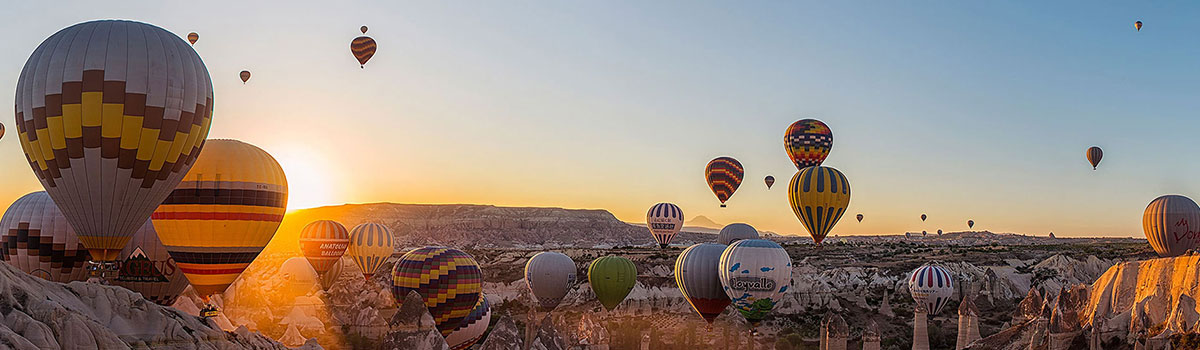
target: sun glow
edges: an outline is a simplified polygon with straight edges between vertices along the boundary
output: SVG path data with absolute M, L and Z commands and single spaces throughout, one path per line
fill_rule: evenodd
M 333 204 L 333 191 L 331 187 L 332 179 L 324 170 L 329 168 L 324 166 L 324 159 L 317 154 L 301 148 L 281 148 L 274 156 L 285 172 L 288 184 L 288 199 L 287 208 L 288 212 L 296 210 L 316 207 Z

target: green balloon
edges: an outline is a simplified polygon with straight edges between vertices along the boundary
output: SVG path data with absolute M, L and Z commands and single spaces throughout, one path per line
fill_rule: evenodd
M 635 265 L 626 258 L 614 256 L 608 256 L 595 259 L 588 268 L 588 276 L 589 282 L 599 301 L 610 312 L 623 301 L 633 288 L 636 281 L 637 270 Z

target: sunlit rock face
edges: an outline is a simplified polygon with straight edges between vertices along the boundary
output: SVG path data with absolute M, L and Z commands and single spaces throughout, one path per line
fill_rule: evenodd
M 4 263 L 0 263 L 0 337 L 0 347 L 24 349 L 233 349 L 286 349 L 283 345 L 245 328 L 238 328 L 231 332 L 224 331 L 215 324 L 174 309 L 157 305 L 126 289 L 92 283 L 76 282 L 65 284 L 51 282 L 25 274 Z
M 426 308 L 422 297 L 414 291 L 410 291 L 390 322 L 391 330 L 386 334 L 382 348 L 389 349 L 434 350 L 441 350 L 449 348 L 445 340 L 438 331 L 433 317 Z

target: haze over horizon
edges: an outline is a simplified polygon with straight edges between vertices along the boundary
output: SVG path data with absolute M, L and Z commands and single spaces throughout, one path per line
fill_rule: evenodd
M 348 203 L 388 202 L 437 204 L 454 203 L 606 209 L 625 222 L 644 221 L 646 209 L 659 201 L 678 204 L 689 218 L 703 215 L 719 223 L 747 222 L 764 231 L 805 234 L 786 201 L 786 184 L 795 170 L 782 148 L 783 130 L 796 119 L 817 118 L 828 124 L 836 137 L 827 164 L 846 173 L 854 193 L 846 215 L 830 234 L 843 235 L 965 230 L 968 218 L 976 222 L 974 229 L 1067 237 L 1096 236 L 1141 237 L 1141 214 L 1147 203 L 1162 194 L 1200 195 L 1200 185 L 1191 180 L 1200 167 L 1180 153 L 1200 146 L 1190 131 L 1200 127 L 1196 62 L 1200 53 L 1191 36 L 1200 30 L 1200 3 L 1090 4 L 1086 2 L 902 4 L 804 2 L 731 4 L 723 2 L 554 4 L 528 2 L 471 4 L 410 2 L 379 4 L 300 1 L 283 8 L 266 4 L 225 1 L 190 3 L 65 1 L 66 11 L 46 11 L 36 2 L 13 3 L 0 16 L 0 81 L 10 82 L 0 101 L 12 105 L 17 78 L 30 53 L 51 34 L 72 24 L 99 18 L 123 18 L 155 24 L 183 37 L 193 30 L 202 36 L 195 46 L 211 73 L 215 91 L 214 123 L 209 139 L 234 138 L 265 148 L 282 164 L 291 186 L 290 210 Z M 11 116 L 0 120 L 9 129 L 0 144 L 0 205 L 42 189 L 21 152 Z M 715 156 L 734 156 L 746 167 L 746 179 L 723 210 L 704 182 L 703 166 Z M 361 70 L 345 46 L 363 24 L 379 43 L 379 53 Z M 1104 146 L 1105 158 L 1096 172 L 1084 160 L 1085 148 Z M 245 85 L 236 76 L 243 68 L 255 74 Z M 768 173 L 778 180 L 770 191 L 761 182 Z M 1131 27 L 1136 19 L 1147 23 L 1139 33 Z

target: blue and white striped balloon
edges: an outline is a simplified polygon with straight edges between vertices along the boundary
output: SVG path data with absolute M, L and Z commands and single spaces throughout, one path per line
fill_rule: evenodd
M 677 205 L 669 203 L 658 203 L 650 208 L 647 214 L 647 226 L 654 238 L 662 248 L 666 248 L 674 237 L 679 233 L 683 226 L 684 220 L 684 216 L 683 212 Z
M 953 280 L 948 270 L 939 265 L 930 263 L 919 267 L 912 272 L 909 279 L 909 290 L 919 308 L 923 308 L 929 314 L 938 314 L 952 298 L 954 290 Z

